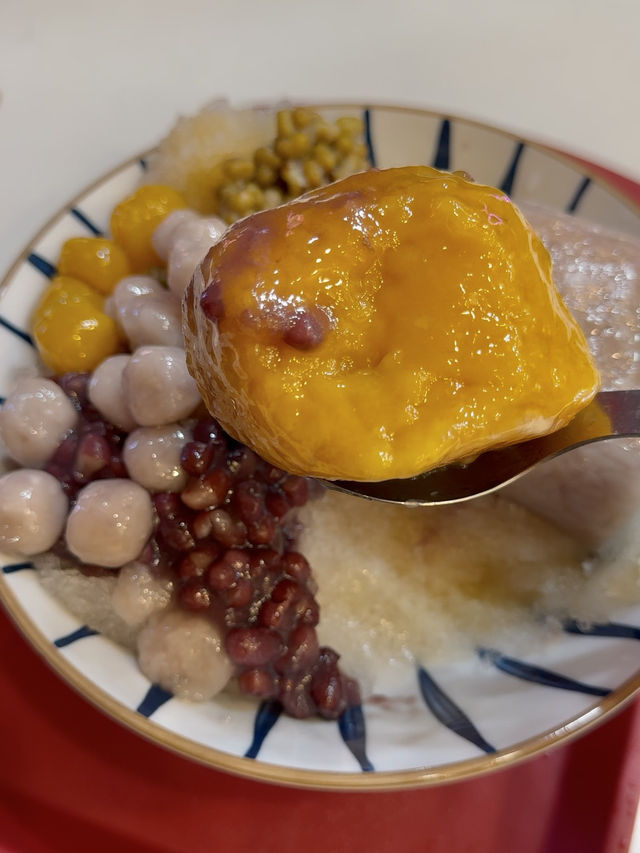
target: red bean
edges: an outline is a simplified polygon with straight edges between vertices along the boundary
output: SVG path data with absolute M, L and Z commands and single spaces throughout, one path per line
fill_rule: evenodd
M 253 586 L 249 580 L 245 578 L 239 578 L 226 592 L 226 601 L 231 607 L 238 608 L 245 607 L 251 602 L 253 595 Z
M 265 515 L 265 506 L 266 486 L 264 483 L 250 479 L 237 483 L 234 489 L 234 504 L 240 516 L 244 522 L 248 524 L 259 520 Z
M 219 506 L 224 502 L 231 484 L 231 477 L 228 472 L 221 468 L 217 468 L 200 476 L 196 479 L 192 479 L 183 490 L 180 495 L 183 502 L 193 510 L 212 509 Z
M 83 484 L 89 482 L 93 475 L 105 468 L 111 461 L 111 450 L 108 440 L 95 432 L 88 432 L 80 438 L 76 452 L 74 464 L 74 481 Z
M 268 545 L 272 543 L 276 534 L 277 526 L 276 521 L 272 516 L 265 513 L 259 520 L 248 523 L 247 528 L 247 539 L 254 545 Z
M 228 453 L 227 464 L 229 470 L 235 482 L 247 479 L 253 476 L 258 468 L 259 464 L 259 457 L 247 447 L 241 446 L 235 448 Z
M 280 487 L 288 499 L 292 506 L 302 506 L 307 502 L 308 496 L 308 484 L 305 478 L 289 475 L 280 483 Z
M 153 540 L 150 540 L 145 546 L 137 559 L 138 561 L 147 565 L 151 565 L 155 561 L 156 555 L 156 549 L 154 546 Z
M 212 444 L 216 446 L 224 446 L 226 450 L 226 438 L 224 433 L 218 422 L 213 418 L 206 418 L 197 422 L 193 430 L 193 436 L 195 441 L 207 444 Z
M 90 374 L 69 372 L 57 378 L 56 381 L 78 409 L 81 410 L 89 408 L 88 393 L 88 387 Z
M 153 496 L 153 501 L 157 514 L 161 520 L 173 520 L 182 510 L 179 497 L 175 493 L 161 492 Z
M 219 279 L 214 278 L 210 285 L 205 289 L 200 298 L 200 305 L 206 317 L 212 321 L 216 321 L 224 316 L 224 305 L 222 295 L 222 286 Z
M 89 420 L 83 418 L 75 429 L 80 437 L 88 433 L 92 433 L 103 436 L 109 436 L 112 432 L 112 428 L 103 420 L 98 418 L 94 420 Z
M 291 504 L 287 498 L 280 490 L 272 487 L 268 492 L 265 499 L 265 505 L 270 514 L 279 521 L 287 515 L 291 508 Z
M 262 667 L 275 661 L 282 653 L 283 647 L 281 639 L 275 632 L 262 627 L 254 628 L 237 628 L 230 631 L 226 639 L 226 649 L 232 661 L 239 665 L 249 667 Z
M 292 607 L 286 602 L 276 602 L 271 599 L 267 599 L 261 606 L 258 616 L 258 621 L 261 626 L 266 628 L 270 628 L 284 634 L 292 628 L 296 620 L 296 614 Z
M 213 459 L 214 453 L 214 446 L 207 442 L 192 441 L 187 443 L 184 447 L 181 453 L 181 465 L 186 472 L 192 476 L 198 476 L 207 471 Z
M 212 535 L 223 545 L 230 547 L 242 545 L 246 538 L 246 529 L 242 522 L 234 520 L 228 511 L 219 508 L 210 511 L 209 515 L 212 527 Z
M 180 591 L 180 599 L 183 605 L 191 610 L 198 611 L 207 610 L 211 605 L 211 594 L 208 588 L 202 583 L 196 579 L 185 584 Z
M 112 453 L 109 463 L 105 469 L 100 470 L 100 476 L 104 475 L 113 478 L 124 478 L 128 476 L 128 473 L 123 461 L 119 453 Z
M 290 715 L 296 718 L 305 718 L 311 716 L 315 711 L 314 703 L 309 693 L 308 687 L 303 679 L 297 676 L 289 676 L 281 680 L 280 693 L 279 698 L 285 711 Z
M 251 563 L 250 557 L 247 551 L 236 549 L 228 549 L 223 556 L 224 563 L 230 567 L 237 574 L 249 574 Z
M 278 682 L 276 678 L 264 669 L 253 668 L 245 671 L 238 677 L 238 683 L 241 690 L 246 693 L 262 699 L 275 698 L 278 694 Z
M 265 482 L 271 485 L 275 485 L 286 476 L 283 470 L 271 465 L 266 464 L 264 469 L 263 478 Z
M 79 437 L 78 433 L 74 431 L 69 434 L 60 444 L 49 461 L 49 465 L 58 467 L 62 469 L 66 469 L 70 472 L 72 471 L 76 453 L 79 442 Z
M 282 560 L 282 566 L 284 571 L 287 575 L 300 583 L 306 583 L 311 575 L 311 568 L 306 558 L 301 554 L 292 550 L 283 555 Z
M 321 648 L 318 663 L 312 678 L 310 691 L 319 713 L 323 716 L 334 719 L 338 717 L 346 707 L 346 701 L 343 693 L 342 678 L 337 665 L 338 656 L 331 648 Z
M 309 672 L 319 657 L 319 645 L 315 628 L 307 625 L 300 625 L 292 631 L 287 641 L 287 649 L 275 664 L 276 670 L 283 674 Z
M 192 524 L 193 533 L 196 539 L 200 540 L 208 538 L 211 534 L 212 530 L 212 522 L 209 511 L 204 511 L 197 514 L 194 518 Z
M 301 598 L 302 594 L 302 587 L 297 583 L 291 579 L 285 578 L 278 583 L 274 589 L 272 595 L 272 599 L 276 602 L 284 602 L 291 603 Z
M 233 568 L 227 564 L 224 560 L 220 560 L 212 565 L 208 574 L 208 581 L 213 590 L 222 591 L 229 589 L 234 583 L 236 579 L 236 574 Z
M 167 521 L 161 521 L 158 528 L 158 533 L 163 542 L 170 548 L 176 551 L 181 552 L 188 551 L 195 547 L 195 539 L 189 527 L 189 522 L 185 519 L 178 519 Z
M 319 623 L 319 605 L 311 593 L 305 592 L 299 600 L 295 602 L 294 608 L 296 617 L 299 622 L 306 625 L 315 626 Z
M 220 548 L 214 544 L 210 543 L 192 551 L 180 561 L 178 572 L 181 578 L 185 580 L 196 577 L 202 577 L 216 560 L 220 554 Z
M 327 323 L 326 317 L 316 310 L 300 309 L 293 317 L 289 327 L 283 335 L 284 342 L 294 348 L 305 351 L 313 349 L 319 346 L 325 338 Z
M 281 555 L 272 549 L 257 549 L 249 551 L 250 571 L 251 577 L 262 578 L 265 574 L 278 571 L 281 563 Z

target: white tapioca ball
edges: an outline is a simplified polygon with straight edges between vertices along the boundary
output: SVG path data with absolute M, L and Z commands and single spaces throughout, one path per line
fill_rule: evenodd
M 197 385 L 188 372 L 184 350 L 178 347 L 146 346 L 138 349 L 133 353 L 123 373 L 125 395 L 127 404 L 136 422 L 142 426 L 157 426 L 176 422 L 188 417 L 201 401 Z
M 51 548 L 58 539 L 63 531 L 68 509 L 68 501 L 58 480 L 44 471 L 28 469 L 21 469 L 7 474 L 0 478 L 0 549 L 11 554 L 29 556 L 45 552 Z
M 65 535 L 68 549 L 84 563 L 111 568 L 117 568 L 137 558 L 151 535 L 153 524 L 153 509 L 149 493 L 138 484 L 126 479 L 106 479 L 92 482 L 78 493 L 76 503 L 68 517 Z
M 44 466 L 68 432 L 76 425 L 78 414 L 69 398 L 59 386 L 51 380 L 40 377 L 28 377 L 20 380 L 6 399 L 0 410 L 0 436 L 10 456 L 23 466 L 36 468 Z

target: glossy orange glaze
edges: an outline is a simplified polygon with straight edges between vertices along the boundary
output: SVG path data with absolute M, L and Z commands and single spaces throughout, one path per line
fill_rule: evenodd
M 335 479 L 376 480 L 409 476 L 492 447 L 547 433 L 568 422 L 593 396 L 600 380 L 589 356 L 586 341 L 552 284 L 550 255 L 503 192 L 424 166 L 361 173 L 310 193 L 291 203 L 238 221 L 211 250 L 185 294 L 185 332 L 189 364 L 208 406 L 229 432 L 287 471 Z

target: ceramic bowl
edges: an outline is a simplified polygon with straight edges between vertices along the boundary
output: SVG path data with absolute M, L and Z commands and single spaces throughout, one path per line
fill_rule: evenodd
M 348 711 L 337 723 L 315 720 L 298 721 L 282 715 L 273 703 L 258 704 L 230 694 L 200 705 L 181 701 L 147 680 L 129 652 L 81 624 L 42 588 L 30 563 L 4 558 L 0 578 L 0 595 L 18 627 L 51 666 L 93 704 L 152 742 L 217 768 L 254 778 L 286 784 L 337 789 L 386 789 L 433 784 L 471 777 L 525 759 L 584 732 L 628 701 L 640 687 L 640 606 L 625 608 L 611 623 L 587 627 L 569 624 L 556 640 L 522 659 L 505 648 L 484 652 L 457 663 L 426 668 L 407 667 L 403 683 L 388 686 L 391 699 L 395 690 L 412 697 L 411 702 L 367 703 Z M 371 161 L 379 167 L 424 163 L 450 170 L 465 169 L 479 181 L 500 187 L 517 201 L 532 201 L 640 236 L 640 214 L 615 191 L 574 161 L 541 146 L 478 123 L 416 109 L 351 105 L 324 109 L 328 116 L 348 112 L 363 115 Z M 0 395 L 6 395 L 18 370 L 38 362 L 29 332 L 29 318 L 36 302 L 54 273 L 61 245 L 68 237 L 107 233 L 111 208 L 144 178 L 146 157 L 133 159 L 101 179 L 66 206 L 36 236 L 11 269 L 0 291 Z

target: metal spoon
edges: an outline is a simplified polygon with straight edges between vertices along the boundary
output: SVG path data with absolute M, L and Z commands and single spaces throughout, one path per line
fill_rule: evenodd
M 425 506 L 460 502 L 491 493 L 514 481 L 543 461 L 567 452 L 582 445 L 611 438 L 640 437 L 640 389 L 621 391 L 603 391 L 565 427 L 549 435 L 483 453 L 468 464 L 453 464 L 435 469 L 413 478 L 388 480 L 379 482 L 327 481 L 326 485 L 337 490 L 370 499 L 415 506 Z

